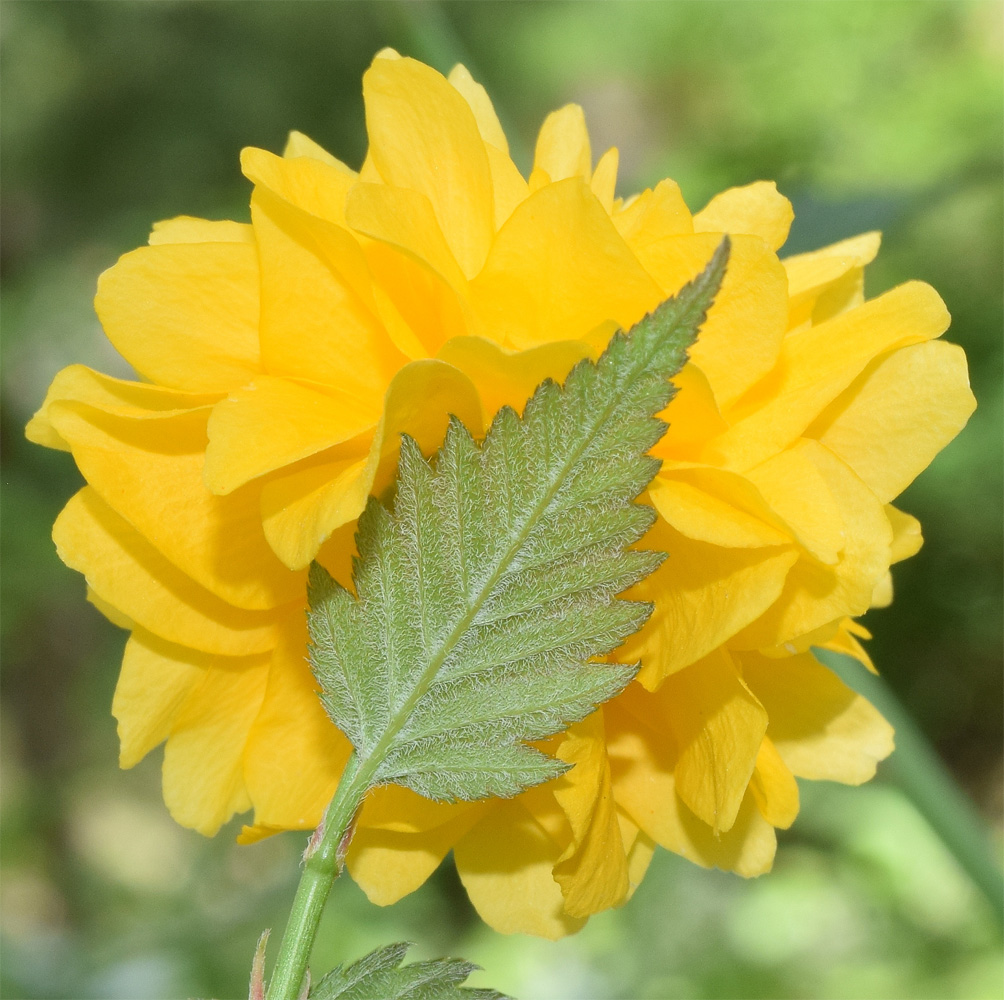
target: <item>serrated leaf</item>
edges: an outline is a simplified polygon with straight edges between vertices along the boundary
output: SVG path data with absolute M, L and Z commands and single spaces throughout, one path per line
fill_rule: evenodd
M 410 945 L 406 943 L 397 943 L 380 948 L 347 967 L 338 966 L 324 977 L 310 993 L 310 1000 L 509 1000 L 504 995 L 492 990 L 465 987 L 461 985 L 478 966 L 462 960 L 443 959 L 400 965 Z
M 397 782 L 431 798 L 450 800 L 510 795 L 560 774 L 567 767 L 526 744 L 558 732 L 622 690 L 638 667 L 597 661 L 645 623 L 651 606 L 616 596 L 657 568 L 664 555 L 628 549 L 654 522 L 654 510 L 634 502 L 660 466 L 647 452 L 666 430 L 654 415 L 666 408 L 674 390 L 667 380 L 679 371 L 724 275 L 729 249 L 726 237 L 702 275 L 636 325 L 630 334 L 617 333 L 598 362 L 581 361 L 561 387 L 549 380 L 536 389 L 521 418 L 508 406 L 499 412 L 480 446 L 454 418 L 439 452 L 428 462 L 412 439 L 403 437 L 393 513 L 372 499 L 359 520 L 353 596 L 315 563 L 309 575 L 311 661 L 328 715 L 353 743 L 369 785 Z

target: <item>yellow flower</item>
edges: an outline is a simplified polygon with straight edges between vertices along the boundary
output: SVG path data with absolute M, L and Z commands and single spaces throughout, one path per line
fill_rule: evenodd
M 477 434 L 502 403 L 521 404 L 544 376 L 559 377 L 697 274 L 725 231 L 734 235 L 729 272 L 666 415 L 671 429 L 656 450 L 664 465 L 649 494 L 660 515 L 649 541 L 671 557 L 638 591 L 656 602 L 655 615 L 624 652 L 643 661 L 641 682 L 549 745 L 575 766 L 563 779 L 508 800 L 443 806 L 394 787 L 374 791 L 364 808 L 349 860 L 350 872 L 377 903 L 390 903 L 421 885 L 451 848 L 468 893 L 485 920 L 498 929 L 557 937 L 631 895 L 658 844 L 696 861 L 752 875 L 770 868 L 777 828 L 790 825 L 799 807 L 795 776 L 859 783 L 893 747 L 889 725 L 807 652 L 811 643 L 842 649 L 866 661 L 852 617 L 890 599 L 889 566 L 920 548 L 920 525 L 889 503 L 963 426 L 974 405 L 961 349 L 938 340 L 950 319 L 934 290 L 912 282 L 865 302 L 862 270 L 879 249 L 877 233 L 779 261 L 793 211 L 770 182 L 730 189 L 692 216 L 672 180 L 627 200 L 615 197 L 617 150 L 608 150 L 594 166 L 581 108 L 569 105 L 546 118 L 529 180 L 517 171 L 486 92 L 459 66 L 445 79 L 427 66 L 385 50 L 363 78 L 370 151 L 358 175 L 301 134 L 293 133 L 283 157 L 246 148 L 242 168 L 253 184 L 250 225 L 181 217 L 155 225 L 149 245 L 127 254 L 101 277 L 95 305 L 108 337 L 144 380 L 120 382 L 77 365 L 60 372 L 27 432 L 33 441 L 71 451 L 88 485 L 67 503 L 53 530 L 60 557 L 85 575 L 93 603 L 130 632 L 114 702 L 125 768 L 165 740 L 164 799 L 177 821 L 211 835 L 236 812 L 255 810 L 242 840 L 317 824 L 349 749 L 320 708 L 305 660 L 305 569 L 314 557 L 345 581 L 355 523 L 366 496 L 391 482 L 401 430 L 433 450 L 453 412 Z

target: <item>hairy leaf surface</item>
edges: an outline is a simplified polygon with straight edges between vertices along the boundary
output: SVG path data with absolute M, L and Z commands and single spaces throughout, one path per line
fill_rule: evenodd
M 310 993 L 310 1000 L 508 1000 L 505 996 L 493 990 L 469 988 L 460 986 L 478 966 L 458 959 L 443 959 L 400 965 L 409 946 L 406 942 L 381 947 L 347 967 L 339 966 L 326 975 Z
M 428 462 L 412 439 L 403 437 L 393 513 L 372 499 L 359 520 L 353 596 L 315 563 L 310 574 L 311 661 L 328 715 L 351 740 L 372 784 L 400 783 L 430 798 L 449 800 L 507 796 L 561 774 L 566 766 L 526 744 L 564 729 L 622 690 L 638 667 L 598 661 L 643 624 L 652 608 L 616 596 L 657 568 L 664 554 L 627 549 L 654 523 L 654 510 L 634 502 L 658 470 L 659 462 L 646 454 L 666 430 L 655 416 L 669 403 L 674 389 L 667 380 L 679 371 L 724 275 L 729 249 L 727 237 L 701 275 L 626 333 L 617 333 L 598 362 L 580 361 L 562 387 L 549 380 L 538 387 L 521 417 L 508 406 L 499 412 L 480 446 L 455 418 L 438 453 Z

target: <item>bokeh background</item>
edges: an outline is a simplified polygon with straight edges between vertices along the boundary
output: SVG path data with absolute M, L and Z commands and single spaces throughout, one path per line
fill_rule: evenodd
M 925 524 L 926 547 L 896 571 L 897 602 L 865 619 L 877 635 L 870 647 L 886 678 L 1000 841 L 1002 801 L 1001 535 L 1002 311 L 1002 8 L 997 2 L 409 2 L 7 2 L 1 11 L 3 352 L 2 993 L 6 998 L 152 998 L 241 996 L 259 930 L 283 927 L 304 837 L 290 833 L 249 848 L 234 845 L 235 823 L 210 842 L 171 823 L 159 797 L 159 751 L 131 772 L 118 772 L 110 703 L 124 637 L 84 601 L 84 581 L 59 564 L 49 538 L 51 522 L 81 481 L 68 456 L 28 446 L 22 432 L 54 372 L 71 361 L 126 375 L 125 366 L 103 339 L 91 307 L 95 278 L 121 254 L 145 241 L 151 221 L 182 213 L 247 220 L 249 187 L 238 171 L 238 150 L 249 143 L 280 151 L 289 128 L 300 128 L 354 166 L 361 162 L 365 143 L 360 77 L 375 51 L 387 44 L 445 70 L 463 60 L 494 96 L 524 171 L 543 115 L 569 100 L 584 104 L 597 153 L 614 143 L 621 148 L 621 195 L 672 175 L 695 211 L 721 188 L 772 177 L 793 201 L 797 216 L 786 252 L 799 252 L 872 228 L 885 230 L 884 251 L 867 276 L 871 295 L 913 276 L 939 289 L 955 318 L 949 337 L 965 346 L 980 407 L 968 427 L 900 501 Z M 633 901 L 559 944 L 493 934 L 473 914 L 449 861 L 423 889 L 391 909 L 373 908 L 348 880 L 336 886 L 314 958 L 319 969 L 394 939 L 418 940 L 417 957 L 458 953 L 487 967 L 475 981 L 530 998 L 985 998 L 1002 996 L 1002 939 L 993 911 L 883 765 L 878 780 L 861 790 L 803 786 L 804 814 L 782 838 L 774 873 L 755 881 L 702 871 L 663 851 Z

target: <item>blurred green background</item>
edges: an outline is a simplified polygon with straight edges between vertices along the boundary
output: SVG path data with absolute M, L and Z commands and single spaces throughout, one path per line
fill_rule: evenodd
M 965 346 L 980 407 L 966 430 L 900 502 L 925 524 L 922 554 L 896 569 L 897 602 L 865 620 L 877 635 L 870 648 L 886 677 L 1000 839 L 1002 803 L 1001 534 L 1002 312 L 1002 7 L 996 2 L 393 2 L 7 2 L 2 11 L 2 261 L 3 353 L 2 992 L 4 997 L 147 998 L 242 995 L 257 932 L 284 926 L 303 838 L 293 833 L 238 849 L 233 824 L 212 842 L 172 824 L 159 798 L 159 752 L 129 773 L 118 772 L 110 702 L 124 636 L 84 602 L 84 581 L 58 563 L 48 536 L 53 518 L 80 482 L 68 456 L 29 446 L 21 433 L 55 371 L 71 361 L 126 375 L 90 309 L 95 279 L 120 254 L 145 241 L 151 221 L 181 213 L 246 220 L 249 190 L 236 161 L 244 144 L 281 150 L 288 129 L 300 128 L 354 166 L 365 152 L 360 76 L 375 52 L 386 44 L 445 69 L 461 58 L 494 96 L 524 170 L 543 114 L 572 99 L 584 105 L 597 154 L 613 143 L 622 149 L 621 194 L 673 175 L 694 210 L 722 187 L 772 177 L 793 201 L 797 217 L 786 253 L 805 250 L 870 228 L 885 230 L 884 251 L 867 276 L 871 295 L 911 277 L 929 281 L 942 293 L 955 319 L 949 337 Z M 448 862 L 424 888 L 390 910 L 373 908 L 350 882 L 337 885 L 315 956 L 319 968 L 393 939 L 417 940 L 416 956 L 458 953 L 487 967 L 476 979 L 524 998 L 979 998 L 1002 996 L 1002 940 L 993 912 L 884 769 L 869 787 L 803 786 L 804 814 L 782 839 L 774 874 L 754 881 L 702 871 L 662 851 L 634 901 L 559 944 L 494 934 L 477 921 Z

